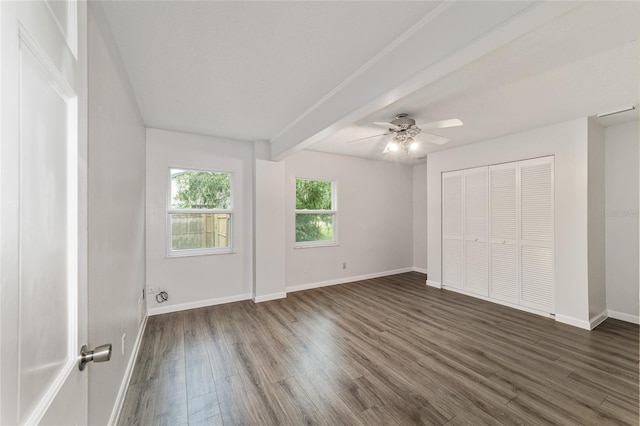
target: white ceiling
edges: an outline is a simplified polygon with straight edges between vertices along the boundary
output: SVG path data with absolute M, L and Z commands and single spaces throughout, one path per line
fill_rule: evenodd
M 153 127 L 248 140 L 268 140 L 301 114 L 436 6 L 436 2 L 402 2 L 401 6 L 394 2 L 303 2 L 135 1 L 108 1 L 103 4 L 146 124 Z
M 147 126 L 248 140 L 286 141 L 281 153 L 293 147 L 397 161 L 408 161 L 401 156 L 382 155 L 383 138 L 347 145 L 347 141 L 385 131 L 370 124 L 374 121 L 390 121 L 397 112 L 408 112 L 420 123 L 456 117 L 466 125 L 432 132 L 452 140 L 445 146 L 424 144 L 416 156 L 548 124 L 622 108 L 639 102 L 639 42 L 640 2 L 597 2 L 532 5 L 522 2 L 501 2 L 499 10 L 490 10 L 497 3 L 461 2 L 393 2 L 105 2 L 104 6 Z

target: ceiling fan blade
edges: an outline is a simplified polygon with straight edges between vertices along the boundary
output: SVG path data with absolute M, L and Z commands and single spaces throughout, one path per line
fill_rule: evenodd
M 417 124 L 416 126 L 423 130 L 455 127 L 464 125 L 462 121 L 458 119 L 448 119 L 434 122 L 421 124 Z
M 401 127 L 392 123 L 386 122 L 374 122 L 374 124 L 385 127 L 389 129 L 400 130 L 401 128 Z
M 346 144 L 350 144 L 364 141 L 372 138 L 385 136 L 390 134 L 393 132 L 388 132 L 386 133 L 369 136 L 362 138 L 357 139 L 346 142 Z
M 421 138 L 426 141 L 434 144 L 441 145 L 445 144 L 445 143 L 449 142 L 450 139 L 435 135 L 428 133 L 423 133 L 425 132 L 421 133 Z

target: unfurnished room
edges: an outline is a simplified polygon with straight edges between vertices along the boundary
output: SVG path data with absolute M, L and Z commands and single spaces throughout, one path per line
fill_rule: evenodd
M 0 425 L 9 425 L 535 425 L 639 425 L 640 243 L 640 1 L 295 1 L 25 0 L 0 2 Z

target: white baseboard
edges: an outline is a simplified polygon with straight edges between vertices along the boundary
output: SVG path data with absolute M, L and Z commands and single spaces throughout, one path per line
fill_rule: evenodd
M 590 324 L 590 330 L 592 330 L 602 323 L 603 322 L 608 318 L 608 312 L 605 310 L 599 314 L 592 317 L 589 322 Z
M 473 293 L 468 292 L 462 289 L 455 288 L 442 286 L 442 289 L 458 293 L 479 299 L 493 303 L 511 308 L 522 311 L 546 317 L 551 318 L 552 314 L 527 307 L 500 300 L 487 297 Z
M 334 285 L 347 283 L 382 277 L 392 275 L 414 271 L 413 267 L 399 269 L 379 272 L 370 274 L 341 278 L 333 280 L 290 286 L 286 288 L 286 292 L 293 292 Z
M 572 317 L 560 314 L 556 314 L 556 321 L 561 323 L 570 325 L 587 330 L 591 330 L 591 325 L 590 321 L 582 320 Z
M 108 423 L 109 426 L 116 425 L 122 409 L 127 391 L 132 375 L 144 332 L 147 322 L 148 316 L 145 316 L 142 321 L 137 334 L 122 382 L 117 395 Z
M 443 288 L 442 287 L 441 283 L 436 281 L 430 280 L 426 280 L 426 285 L 432 287 L 439 289 Z
M 411 269 L 415 272 L 421 273 L 426 275 L 427 273 L 427 269 L 425 268 L 414 267 Z
M 259 296 L 254 296 L 253 299 L 254 303 L 258 303 L 263 302 L 280 299 L 286 298 L 287 294 L 286 292 L 277 292 L 279 293 L 275 293 Z
M 208 299 L 179 304 L 155 307 L 148 309 L 148 315 L 151 316 L 161 314 L 181 311 L 203 307 L 234 302 L 253 299 L 252 298 L 251 294 L 242 294 L 233 296 Z
M 640 324 L 640 316 L 628 314 L 626 313 L 609 310 L 608 309 L 607 313 L 609 317 L 623 321 L 628 322 L 635 324 Z

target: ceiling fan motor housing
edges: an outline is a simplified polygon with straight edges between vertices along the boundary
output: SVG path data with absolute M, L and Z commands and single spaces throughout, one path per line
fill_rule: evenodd
M 395 119 L 391 123 L 401 128 L 399 129 L 388 129 L 396 134 L 395 138 L 400 141 L 404 141 L 409 137 L 414 137 L 420 133 L 420 128 L 416 127 L 415 120 L 411 118 L 405 113 L 400 113 L 402 114 L 397 114 Z
M 395 119 L 391 121 L 391 123 L 404 129 L 406 129 L 412 126 L 415 126 L 415 122 L 416 123 L 414 119 L 408 117 L 408 114 L 404 113 L 401 113 L 396 115 Z

